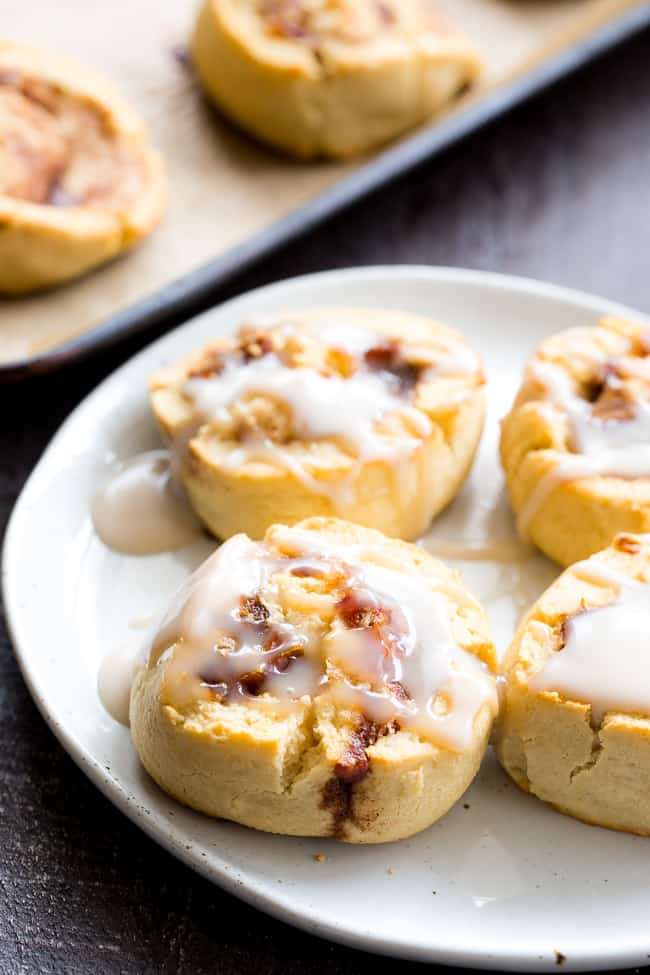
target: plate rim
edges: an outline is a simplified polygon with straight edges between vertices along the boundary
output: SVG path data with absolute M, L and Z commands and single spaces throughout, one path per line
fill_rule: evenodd
M 38 669 L 28 647 L 28 635 L 24 633 L 23 614 L 12 567 L 19 559 L 21 524 L 29 510 L 30 498 L 45 462 L 80 414 L 138 361 L 145 358 L 172 336 L 211 314 L 216 308 L 221 312 L 241 303 L 256 300 L 279 290 L 333 279 L 354 278 L 369 281 L 386 275 L 424 280 L 433 286 L 450 282 L 516 293 L 578 305 L 598 313 L 648 320 L 648 315 L 624 305 L 584 291 L 529 278 L 474 269 L 412 264 L 393 264 L 338 269 L 297 276 L 254 288 L 190 319 L 145 346 L 110 373 L 77 404 L 52 437 L 27 478 L 13 506 L 6 528 L 1 561 L 2 592 L 8 633 L 22 677 L 37 708 L 62 747 L 82 771 L 112 804 L 165 850 L 227 892 L 279 920 L 312 934 L 353 948 L 398 958 L 458 966 L 526 971 L 549 971 L 555 969 L 557 960 L 539 954 L 536 948 L 527 953 L 503 946 L 498 953 L 486 955 L 484 950 L 465 947 L 457 943 L 430 950 L 431 946 L 409 944 L 390 937 L 380 937 L 323 919 L 317 910 L 307 905 L 298 909 L 278 891 L 275 896 L 257 888 L 255 881 L 240 879 L 218 851 L 211 858 L 192 855 L 192 847 L 181 841 L 180 829 L 143 808 L 75 735 L 50 710 L 39 680 Z M 601 946 L 570 951 L 565 971 L 606 970 L 613 966 L 645 964 L 650 954 L 650 934 L 632 940 L 627 936 L 624 947 L 604 953 Z

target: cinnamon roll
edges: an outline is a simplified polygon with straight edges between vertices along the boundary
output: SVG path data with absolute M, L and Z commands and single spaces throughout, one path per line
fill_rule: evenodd
M 545 341 L 527 366 L 524 381 L 513 406 L 502 427 L 501 456 L 511 503 L 517 517 L 520 534 L 561 565 L 569 565 L 606 547 L 617 532 L 645 532 L 650 530 L 650 326 L 606 317 L 594 327 L 570 329 Z
M 573 565 L 544 593 L 525 618 L 503 662 L 506 687 L 494 745 L 500 762 L 519 786 L 560 810 L 585 822 L 650 836 L 650 656 L 648 643 L 650 631 L 650 535 L 619 534 L 608 549 Z
M 131 733 L 144 767 L 165 791 L 196 810 L 262 830 L 290 835 L 329 836 L 352 843 L 376 843 L 403 838 L 429 826 L 453 805 L 473 779 L 484 753 L 497 705 L 494 650 L 485 613 L 455 573 L 417 547 L 383 537 L 381 533 L 333 519 L 314 518 L 293 527 L 271 526 L 262 542 L 237 534 L 216 551 L 179 591 L 151 642 L 130 694 Z
M 287 153 L 306 159 L 320 156 L 343 158 L 366 152 L 428 119 L 477 77 L 481 64 L 472 43 L 447 23 L 430 0 L 205 0 L 193 34 L 192 53 L 198 76 L 208 94 L 225 113 L 254 136 Z
M 484 376 L 479 359 L 457 332 L 422 317 L 386 310 L 330 308 L 274 315 L 243 324 L 235 336 L 223 337 L 155 375 L 151 382 L 153 411 L 171 450 L 173 471 L 182 483 L 196 513 L 214 535 L 222 539 L 241 531 L 259 539 L 274 522 L 293 523 L 311 515 L 336 515 L 408 540 L 418 537 L 438 512 L 454 497 L 468 474 L 480 438 L 484 415 Z
M 162 160 L 149 146 L 141 123 L 112 91 L 80 67 L 49 54 L 7 42 L 0 42 L 0 293 L 18 294 L 58 283 L 77 276 L 127 250 L 153 229 L 162 215 L 165 195 Z

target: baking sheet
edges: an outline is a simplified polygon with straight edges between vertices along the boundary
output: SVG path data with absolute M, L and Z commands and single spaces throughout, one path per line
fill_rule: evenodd
M 344 164 L 292 162 L 267 151 L 224 122 L 202 97 L 181 54 L 196 12 L 196 0 L 121 0 L 112 4 L 73 0 L 44 4 L 42 0 L 0 0 L 0 24 L 3 37 L 45 46 L 83 61 L 110 77 L 148 122 L 154 143 L 161 149 L 168 163 L 170 198 L 165 220 L 154 236 L 135 252 L 69 285 L 32 297 L 0 301 L 0 375 L 52 367 L 152 321 L 173 307 L 181 314 L 183 302 L 196 297 L 251 260 L 436 150 L 436 132 L 445 134 L 444 145 L 588 57 L 617 38 L 617 24 L 627 24 L 626 31 L 650 21 L 650 4 L 644 0 L 437 0 L 441 8 L 476 41 L 487 63 L 481 83 L 432 125 L 373 159 Z

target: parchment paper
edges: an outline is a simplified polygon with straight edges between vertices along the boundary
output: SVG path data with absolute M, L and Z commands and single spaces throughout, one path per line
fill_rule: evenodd
M 147 121 L 153 140 L 167 159 L 170 196 L 168 210 L 162 226 L 136 251 L 71 284 L 36 296 L 0 301 L 0 362 L 10 362 L 53 348 L 249 238 L 327 188 L 362 162 L 347 164 L 304 164 L 287 161 L 267 151 L 222 122 L 203 100 L 188 69 L 175 53 L 185 44 L 196 12 L 197 0 L 0 0 L 0 34 L 7 38 L 48 47 L 86 63 L 109 77 Z M 641 4 L 636 0 L 438 0 L 451 19 L 462 26 L 483 51 L 486 68 L 481 84 L 452 108 L 454 112 L 575 42 L 627 9 Z

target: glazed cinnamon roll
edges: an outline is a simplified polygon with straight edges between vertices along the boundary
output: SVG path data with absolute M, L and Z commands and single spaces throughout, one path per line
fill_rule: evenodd
M 164 437 L 171 446 L 173 470 L 184 486 L 194 510 L 213 534 L 222 539 L 240 531 L 259 539 L 273 522 L 293 523 L 311 515 L 336 515 L 408 540 L 419 536 L 438 512 L 454 497 L 468 474 L 480 438 L 484 415 L 484 376 L 479 359 L 457 332 L 422 317 L 386 310 L 332 308 L 270 316 L 243 325 L 234 337 L 223 337 L 152 377 L 152 406 Z
M 262 830 L 293 835 L 332 836 L 347 842 L 373 843 L 399 839 L 424 829 L 446 812 L 466 789 L 478 769 L 497 707 L 494 650 L 485 613 L 454 573 L 420 549 L 346 522 L 313 518 L 294 527 L 273 526 L 260 543 L 238 534 L 218 549 L 179 592 L 149 646 L 131 693 L 130 718 L 133 739 L 145 768 L 162 788 L 192 808 Z
M 528 365 L 522 387 L 502 427 L 501 456 L 512 506 L 517 516 L 520 533 L 560 565 L 568 565 L 606 547 L 617 532 L 645 532 L 650 530 L 650 326 L 605 317 L 596 327 L 571 329 L 545 341 Z
M 647 648 L 650 629 L 650 535 L 619 534 L 608 549 L 572 566 L 545 592 L 524 620 L 503 663 L 506 687 L 495 743 L 500 762 L 519 786 L 566 813 L 593 824 L 650 836 L 650 655 Z

